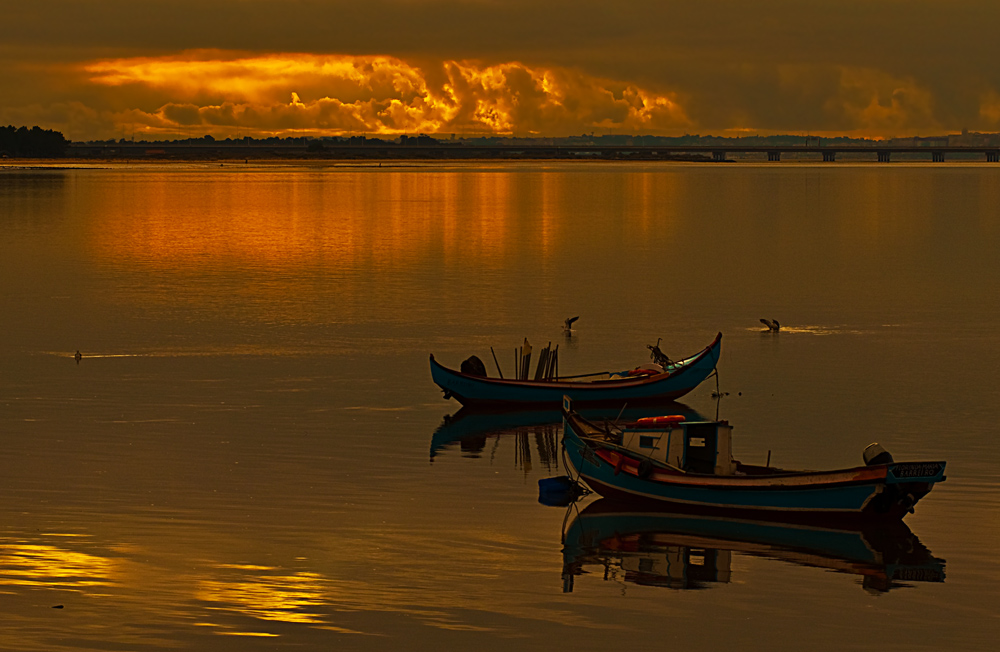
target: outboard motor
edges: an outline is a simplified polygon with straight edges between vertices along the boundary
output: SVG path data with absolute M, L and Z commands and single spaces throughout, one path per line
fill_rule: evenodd
M 476 356 L 474 355 L 462 362 L 460 369 L 463 374 L 482 377 L 487 377 L 487 372 L 484 363 Z
M 886 464 L 890 464 L 894 462 L 892 455 L 878 443 L 872 443 L 864 449 L 863 454 L 864 463 L 868 466 Z

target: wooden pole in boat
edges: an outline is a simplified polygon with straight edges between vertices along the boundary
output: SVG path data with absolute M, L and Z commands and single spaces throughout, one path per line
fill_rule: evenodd
M 527 380 L 529 376 L 530 364 L 532 348 L 526 337 L 525 337 L 522 353 L 522 372 L 521 379 Z
M 605 375 L 610 375 L 612 372 L 598 372 L 596 373 L 584 374 L 562 377 L 562 380 L 574 379 L 591 377 Z
M 548 346 L 542 349 L 540 353 L 534 378 L 536 381 L 545 379 L 545 376 L 548 365 L 549 357 L 551 353 L 551 341 Z
M 491 349 L 491 353 L 492 355 L 500 377 L 502 379 L 504 378 L 501 370 L 498 363 L 497 358 L 494 351 L 492 346 L 489 348 Z
M 548 380 L 549 372 L 552 356 L 552 352 L 551 348 L 547 347 L 545 351 L 544 363 L 539 371 L 539 376 L 541 380 Z
M 768 468 L 770 467 L 771 450 L 770 449 L 768 450 L 767 461 L 765 467 Z

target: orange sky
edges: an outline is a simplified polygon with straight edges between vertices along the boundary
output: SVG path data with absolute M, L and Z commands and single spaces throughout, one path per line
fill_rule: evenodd
M 1000 4 L 992 0 L 623 0 L 613 3 L 590 0 L 370 0 L 362 4 L 335 0 L 37 0 L 6 7 L 0 35 L 0 123 L 56 128 L 74 140 L 134 136 L 147 139 L 195 136 L 402 134 L 560 136 L 584 133 L 679 134 L 809 133 L 883 137 L 1000 130 L 1000 59 L 994 29 L 1000 22 Z

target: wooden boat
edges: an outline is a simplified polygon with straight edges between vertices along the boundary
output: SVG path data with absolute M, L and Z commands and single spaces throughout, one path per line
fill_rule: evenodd
M 695 355 L 665 365 L 663 372 L 596 380 L 576 380 L 572 379 L 530 380 L 493 378 L 454 370 L 443 366 L 430 354 L 430 365 L 433 382 L 443 390 L 445 399 L 454 398 L 464 405 L 494 405 L 551 407 L 558 409 L 563 396 L 570 396 L 576 404 L 591 406 L 601 405 L 618 406 L 674 400 L 686 394 L 711 375 L 720 359 L 722 333 L 719 333 L 710 345 Z
M 765 518 L 794 518 L 900 520 L 939 482 L 944 480 L 945 461 L 894 463 L 890 455 L 875 443 L 865 451 L 865 466 L 829 471 L 796 471 L 744 464 L 731 458 L 731 426 L 725 421 L 685 421 L 683 417 L 639 421 L 619 429 L 599 426 L 581 417 L 566 400 L 563 407 L 563 441 L 570 464 L 592 490 L 605 497 L 719 511 L 731 514 L 752 513 Z
M 858 528 L 818 526 L 742 518 L 727 518 L 701 513 L 687 513 L 661 508 L 645 508 L 603 498 L 575 513 L 563 535 L 563 591 L 571 592 L 575 578 L 588 572 L 586 566 L 598 566 L 599 575 L 637 584 L 682 589 L 698 589 L 732 581 L 734 555 L 750 556 L 860 576 L 863 588 L 875 594 L 918 582 L 944 582 L 945 561 L 933 556 L 902 521 L 866 525 Z

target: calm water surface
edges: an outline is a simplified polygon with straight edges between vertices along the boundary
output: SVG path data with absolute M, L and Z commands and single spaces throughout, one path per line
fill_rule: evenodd
M 785 650 L 988 649 L 1000 633 L 1000 491 L 997 370 L 1000 366 L 1000 165 L 802 165 L 587 164 L 419 167 L 191 166 L 56 170 L 0 169 L 0 644 L 3 650 L 320 649 L 605 649 L 616 646 L 710 650 L 731 646 Z M 791 467 L 832 468 L 857 465 L 864 446 L 877 439 L 899 459 L 947 459 L 948 476 L 905 521 L 909 531 L 861 536 L 823 530 L 731 533 L 725 524 L 678 524 L 662 517 L 605 510 L 590 497 L 571 510 L 540 505 L 537 480 L 563 473 L 557 425 L 461 416 L 429 380 L 428 353 L 455 367 L 472 353 L 511 372 L 514 346 L 559 344 L 562 373 L 628 368 L 644 361 L 656 338 L 672 358 L 693 353 L 724 332 L 717 404 L 714 379 L 684 398 L 681 409 L 733 421 L 737 458 Z M 780 319 L 781 334 L 761 333 L 760 317 Z M 572 339 L 563 337 L 561 323 L 580 314 Z

